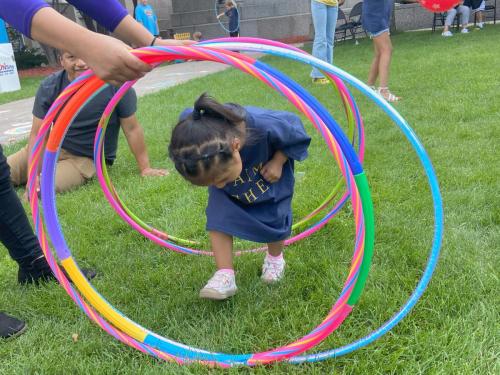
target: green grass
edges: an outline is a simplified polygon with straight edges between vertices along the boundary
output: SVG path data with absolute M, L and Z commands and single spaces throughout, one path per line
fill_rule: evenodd
M 499 374 L 498 278 L 500 233 L 499 152 L 500 54 L 498 50 L 500 27 L 489 26 L 484 31 L 446 39 L 429 32 L 399 34 L 392 37 L 395 48 L 391 74 L 391 90 L 405 99 L 396 106 L 418 135 L 434 164 L 444 200 L 445 226 L 442 254 L 434 277 L 424 296 L 411 313 L 387 335 L 367 347 L 345 357 L 314 364 L 299 365 L 277 364 L 253 369 L 209 370 L 201 366 L 179 367 L 152 359 L 115 341 L 90 322 L 56 284 L 21 288 L 15 283 L 16 267 L 4 251 L 0 258 L 0 308 L 28 320 L 29 330 L 20 338 L 0 343 L 0 373 L 179 374 L 229 373 L 316 374 L 333 373 L 358 374 Z M 319 323 L 338 294 L 347 271 L 353 245 L 353 220 L 348 206 L 319 233 L 287 250 L 287 274 L 284 282 L 271 288 L 261 284 L 257 278 L 263 255 L 249 255 L 236 259 L 239 291 L 234 299 L 220 304 L 199 300 L 196 294 L 213 271 L 212 258 L 185 256 L 162 250 L 127 227 L 110 208 L 95 181 L 72 193 L 58 196 L 58 212 L 69 245 L 82 266 L 96 267 L 100 274 L 93 284 L 109 301 L 135 321 L 169 338 L 211 350 L 242 353 L 264 350 L 297 339 Z M 422 273 L 431 244 L 434 224 L 431 198 L 425 177 L 413 149 L 382 111 L 355 92 L 366 126 L 366 170 L 374 202 L 376 226 L 375 255 L 363 297 L 343 326 L 316 349 L 322 350 L 343 345 L 370 333 L 393 315 L 408 298 Z M 124 140 L 120 142 L 119 158 L 110 172 L 115 185 L 131 209 L 146 221 L 175 234 L 205 241 L 204 222 L 205 190 L 192 188 L 176 174 L 160 179 L 140 179 Z M 222 100 L 292 110 L 289 104 L 258 82 L 234 71 L 212 75 L 140 99 L 138 116 L 145 129 L 152 165 L 174 169 L 166 157 L 167 138 L 178 113 L 205 90 Z M 293 211 L 297 218 L 313 210 L 339 177 L 322 141 L 315 134 L 308 159 L 296 167 L 305 174 L 297 183 Z M 329 87 L 311 87 L 307 68 L 274 57 L 265 59 L 317 95 L 341 123 L 345 123 L 338 100 Z M 335 64 L 364 80 L 373 53 L 370 40 L 363 40 L 358 47 L 348 42 L 336 46 Z M 70 338 L 74 332 L 80 336 L 76 343 Z
M 32 97 L 35 95 L 40 83 L 45 77 L 25 77 L 20 79 L 21 89 L 17 91 L 12 92 L 0 93 L 0 105 L 8 103 L 14 101 Z

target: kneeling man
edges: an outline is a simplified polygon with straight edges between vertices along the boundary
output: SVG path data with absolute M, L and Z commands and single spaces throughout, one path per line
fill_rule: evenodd
M 67 191 L 83 184 L 95 175 L 96 171 L 93 163 L 93 146 L 95 134 L 100 118 L 109 101 L 118 89 L 112 86 L 108 86 L 90 101 L 77 116 L 69 128 L 63 143 L 57 164 L 55 181 L 56 191 L 61 192 Z M 85 62 L 63 50 L 60 54 L 60 61 L 63 69 L 47 77 L 41 84 L 37 92 L 33 109 L 33 122 L 27 146 L 6 159 L 11 169 L 11 181 L 15 186 L 26 184 L 28 171 L 28 159 L 44 117 L 52 104 L 61 92 L 77 77 L 88 68 Z M 119 130 L 121 126 L 131 150 L 135 157 L 142 176 L 163 176 L 168 174 L 166 170 L 151 168 L 144 140 L 144 134 L 135 114 L 137 107 L 137 98 L 134 90 L 130 89 L 121 100 L 116 107 L 107 126 L 104 146 L 105 158 L 108 165 L 112 165 L 116 157 Z

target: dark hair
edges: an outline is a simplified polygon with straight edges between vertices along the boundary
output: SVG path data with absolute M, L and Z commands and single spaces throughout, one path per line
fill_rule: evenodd
M 242 145 L 246 139 L 245 116 L 245 110 L 238 104 L 221 104 L 205 92 L 195 101 L 193 111 L 185 118 L 180 120 L 173 130 L 168 150 L 170 159 L 174 162 L 176 170 L 185 178 L 193 183 L 207 175 L 213 173 L 215 167 L 219 168 L 232 159 L 233 151 L 231 147 L 233 139 L 239 138 Z

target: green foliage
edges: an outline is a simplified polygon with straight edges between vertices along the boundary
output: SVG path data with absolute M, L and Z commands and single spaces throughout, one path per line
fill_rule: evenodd
M 18 71 L 19 70 L 32 68 L 41 66 L 48 63 L 47 58 L 36 50 L 34 49 L 26 48 L 21 51 L 14 53 L 17 67 Z
M 394 50 L 390 88 L 404 99 L 396 107 L 414 129 L 432 159 L 442 189 L 446 224 L 442 254 L 431 286 L 409 316 L 382 339 L 350 355 L 321 363 L 298 365 L 278 364 L 252 369 L 211 370 L 200 366 L 181 367 L 156 361 L 115 341 L 92 324 L 55 283 L 39 287 L 20 287 L 15 283 L 16 267 L 5 252 L 0 253 L 0 304 L 4 310 L 28 320 L 29 330 L 18 339 L 0 343 L 0 373 L 179 374 L 265 374 L 491 374 L 500 372 L 498 357 L 498 245 L 500 241 L 500 197 L 498 193 L 498 157 L 500 85 L 498 44 L 500 27 L 489 26 L 483 31 L 447 39 L 428 32 L 398 34 L 393 38 Z M 238 293 L 231 301 L 220 303 L 198 300 L 197 293 L 214 270 L 213 259 L 176 254 L 159 248 L 130 229 L 110 208 L 95 180 L 74 192 L 57 196 L 57 208 L 67 241 L 80 265 L 96 267 L 100 274 L 93 284 L 115 307 L 137 322 L 174 340 L 212 350 L 241 353 L 264 350 L 288 342 L 307 333 L 324 318 L 346 275 L 353 245 L 353 220 L 348 206 L 320 232 L 287 250 L 287 274 L 282 284 L 270 287 L 258 282 L 262 253 L 236 258 Z M 432 242 L 433 210 L 426 179 L 413 150 L 387 116 L 358 93 L 354 93 L 366 125 L 366 171 L 374 201 L 376 230 L 374 262 L 361 300 L 343 326 L 316 349 L 320 351 L 346 344 L 371 332 L 391 317 L 408 298 L 421 275 Z M 205 189 L 188 186 L 176 173 L 165 155 L 171 127 L 180 111 L 205 90 L 224 101 L 294 110 L 287 102 L 260 83 L 236 71 L 224 71 L 140 99 L 138 116 L 144 127 L 152 165 L 171 169 L 167 178 L 140 178 L 124 138 L 120 142 L 119 156 L 109 175 L 128 206 L 147 222 L 176 235 L 207 242 L 204 226 Z M 297 164 L 297 170 L 304 173 L 297 182 L 293 213 L 297 219 L 314 209 L 337 181 L 339 173 L 321 140 L 308 125 L 314 138 L 307 161 Z M 341 124 L 346 124 L 336 94 L 327 86 L 311 86 L 308 68 L 288 61 L 267 57 L 264 61 L 280 69 L 320 99 Z M 373 48 L 370 40 L 363 40 L 358 47 L 348 42 L 335 47 L 335 63 L 362 80 L 367 75 Z M 78 332 L 78 340 L 73 343 L 72 334 Z

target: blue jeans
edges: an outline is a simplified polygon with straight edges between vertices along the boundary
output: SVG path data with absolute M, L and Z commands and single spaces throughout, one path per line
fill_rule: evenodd
M 338 6 L 331 6 L 312 0 L 311 3 L 311 11 L 315 33 L 312 54 L 316 57 L 331 64 L 333 63 L 334 37 L 338 14 Z M 318 69 L 313 68 L 311 75 L 312 78 L 320 78 L 324 76 Z

